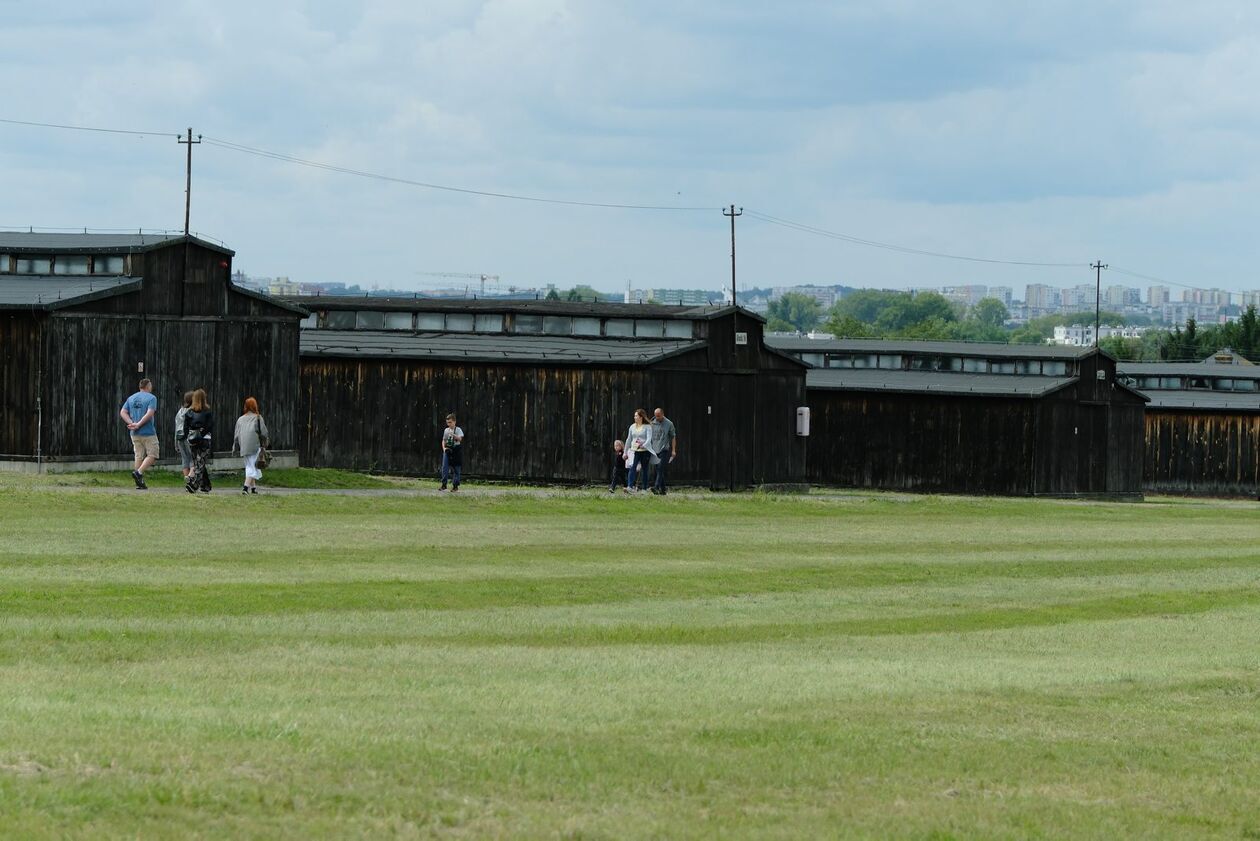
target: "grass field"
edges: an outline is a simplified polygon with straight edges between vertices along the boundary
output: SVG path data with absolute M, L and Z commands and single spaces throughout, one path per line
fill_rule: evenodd
M 831 837 L 992 838 L 1260 837 L 1260 512 L 1247 503 L 1090 504 L 965 498 L 708 496 L 628 499 L 577 492 L 486 497 L 194 496 L 52 489 L 10 478 L 0 488 L 0 835 L 27 838 L 543 837 L 548 838 Z
M 303 468 L 299 469 L 273 468 L 265 471 L 264 487 L 307 489 L 371 489 L 418 488 L 421 484 L 419 480 L 377 476 L 340 470 L 319 468 Z M 49 474 L 40 478 L 38 484 L 44 486 L 102 488 L 106 487 L 127 489 L 135 487 L 129 471 L 104 471 L 57 474 Z M 239 459 L 224 460 L 211 471 L 212 483 L 217 490 L 224 491 L 239 490 L 243 477 Z M 146 476 L 146 483 L 151 488 L 182 488 L 185 481 L 179 469 L 164 466 L 150 471 Z M 22 478 L 10 477 L 9 482 L 22 482 Z

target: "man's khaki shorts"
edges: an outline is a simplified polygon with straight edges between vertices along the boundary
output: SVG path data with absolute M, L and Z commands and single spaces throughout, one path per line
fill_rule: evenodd
M 156 460 L 159 458 L 159 441 L 158 436 L 154 435 L 148 436 L 132 436 L 131 440 L 133 445 L 134 454 L 136 461 L 143 461 L 146 457 L 150 457 Z

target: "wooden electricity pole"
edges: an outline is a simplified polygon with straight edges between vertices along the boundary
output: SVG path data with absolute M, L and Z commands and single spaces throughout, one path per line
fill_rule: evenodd
M 731 221 L 731 279 L 732 301 L 733 306 L 737 306 L 735 239 L 735 219 L 743 213 L 742 207 L 737 210 L 733 203 L 728 210 L 722 210 L 723 215 L 729 217 Z
M 181 135 L 177 138 L 179 143 L 187 145 L 186 178 L 186 195 L 184 229 L 184 235 L 188 236 L 190 232 L 190 209 L 192 154 L 192 146 L 201 143 L 201 135 L 197 135 L 196 140 L 193 139 L 192 128 L 188 127 L 187 139 Z
M 1095 332 L 1095 339 L 1094 344 L 1096 348 L 1099 345 L 1100 317 L 1100 284 L 1101 270 L 1108 268 L 1108 264 L 1103 264 L 1099 260 L 1089 266 L 1096 270 L 1096 309 Z

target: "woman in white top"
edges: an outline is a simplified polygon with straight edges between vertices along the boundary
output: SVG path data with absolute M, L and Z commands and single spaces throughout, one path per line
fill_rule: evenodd
M 180 456 L 183 476 L 186 482 L 190 478 L 193 460 L 192 451 L 185 435 L 184 424 L 184 417 L 191 409 L 193 392 L 188 390 L 183 396 L 183 404 L 175 418 L 175 441 L 176 449 Z
M 627 476 L 627 488 L 632 493 L 637 491 L 638 477 L 642 476 L 642 488 L 646 491 L 648 478 L 648 468 L 654 453 L 650 450 L 651 428 L 648 416 L 645 409 L 635 409 L 634 421 L 627 431 L 625 447 L 632 459 Z

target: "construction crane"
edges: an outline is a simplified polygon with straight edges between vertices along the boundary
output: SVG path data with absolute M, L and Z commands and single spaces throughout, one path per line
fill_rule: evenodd
M 438 272 L 416 272 L 417 275 L 425 276 L 476 279 L 480 281 L 480 294 L 484 297 L 486 284 L 487 280 L 497 283 L 501 276 L 495 275 L 468 273 Z

